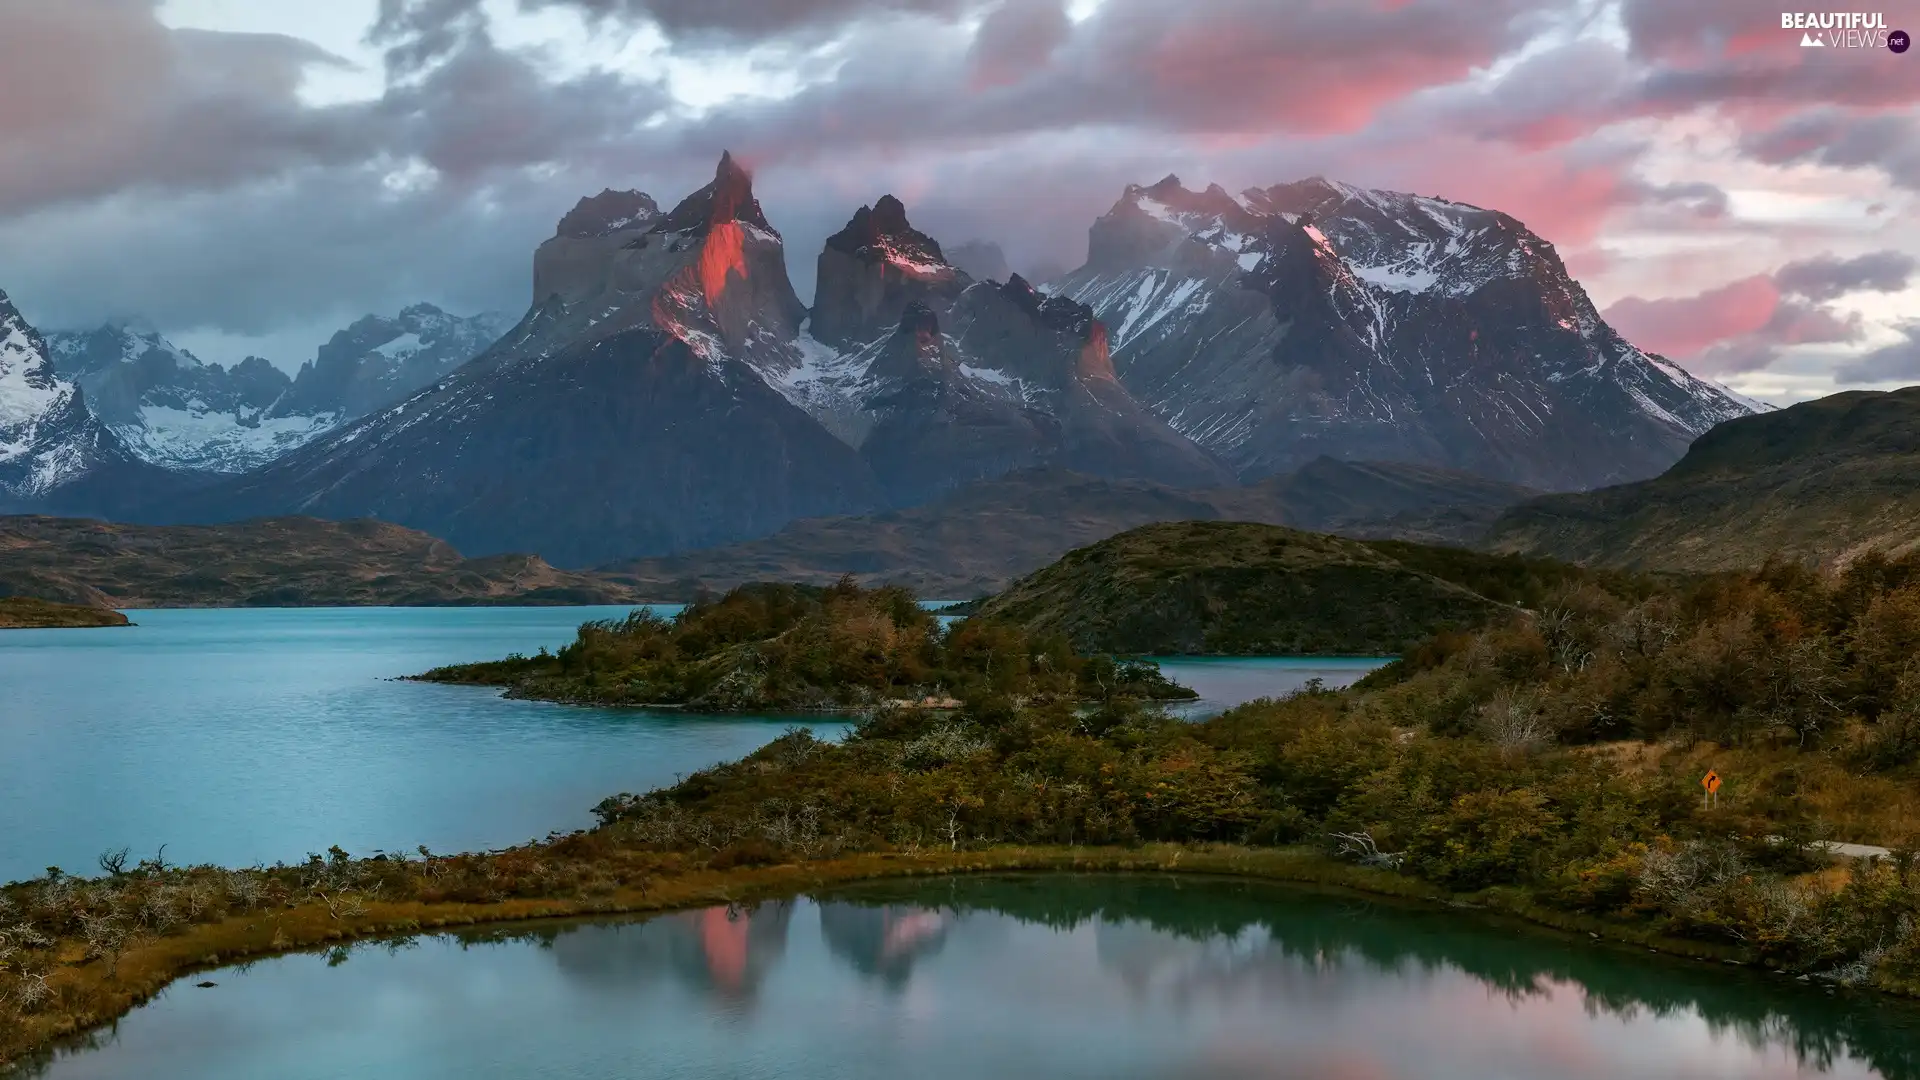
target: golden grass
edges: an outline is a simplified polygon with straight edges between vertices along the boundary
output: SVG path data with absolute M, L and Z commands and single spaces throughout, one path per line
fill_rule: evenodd
M 1605 758 L 1624 774 L 1672 773 L 1692 783 L 1712 769 L 1721 775 L 1720 806 L 1734 813 L 1768 799 L 1788 799 L 1800 804 L 1811 818 L 1831 826 L 1835 841 L 1911 849 L 1920 847 L 1920 783 L 1849 768 L 1832 754 L 1804 751 L 1791 744 L 1730 747 L 1704 741 L 1692 743 L 1652 743 L 1633 741 L 1602 744 L 1581 749 L 1584 753 Z

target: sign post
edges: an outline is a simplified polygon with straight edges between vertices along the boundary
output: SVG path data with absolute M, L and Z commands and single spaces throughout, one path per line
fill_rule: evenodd
M 1717 795 L 1722 783 L 1721 778 L 1717 772 L 1711 769 L 1702 779 L 1701 784 L 1704 790 L 1703 797 L 1703 809 L 1712 806 L 1717 806 Z

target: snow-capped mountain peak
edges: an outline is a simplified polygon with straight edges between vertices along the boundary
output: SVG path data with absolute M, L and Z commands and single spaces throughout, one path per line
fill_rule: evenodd
M 42 418 L 57 411 L 74 392 L 71 384 L 58 379 L 48 358 L 45 343 L 12 305 L 4 292 L 0 292 L 0 462 L 9 461 L 28 451 L 33 444 L 36 425 Z
M 41 499 L 128 460 L 124 447 L 87 409 L 82 389 L 58 374 L 45 341 L 0 290 L 0 504 Z
M 1229 195 L 1216 185 L 1196 193 L 1171 175 L 1154 185 L 1130 187 L 1090 231 L 1088 263 L 1050 287 L 1090 306 L 1111 331 L 1114 361 L 1123 381 L 1177 429 L 1235 464 L 1249 479 L 1298 466 L 1322 453 L 1351 458 L 1399 458 L 1453 466 L 1544 488 L 1582 487 L 1651 475 L 1672 462 L 1693 438 L 1719 421 L 1753 411 L 1753 404 L 1629 345 L 1607 326 L 1550 243 L 1504 213 L 1438 198 L 1361 188 L 1320 177 Z M 1551 454 L 1518 448 L 1540 442 L 1560 444 Z

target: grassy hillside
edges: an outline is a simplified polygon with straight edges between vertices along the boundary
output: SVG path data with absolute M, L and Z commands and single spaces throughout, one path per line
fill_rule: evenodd
M 1062 634 L 1080 650 L 1122 653 L 1305 654 L 1387 654 L 1448 628 L 1479 625 L 1573 580 L 1585 580 L 1587 572 L 1557 564 L 1396 542 L 1364 542 L 1267 525 L 1226 522 L 1186 522 L 1145 526 L 1073 552 L 978 606 L 980 617 L 1015 622 L 1035 634 Z
M 1502 509 L 1537 493 L 1528 489 L 1449 470 L 1402 464 L 1321 459 L 1293 472 L 1241 488 L 1186 492 L 1141 481 L 1102 480 L 1055 469 L 1023 470 L 966 487 L 928 505 L 877 515 L 796 521 L 772 537 L 715 549 L 621 563 L 606 568 L 607 574 L 653 600 L 689 599 L 751 581 L 792 581 L 825 586 L 850 573 L 863 585 L 898 584 L 924 597 L 966 599 L 988 595 L 1071 551 L 1141 525 L 1165 521 L 1224 520 L 1263 522 L 1355 536 L 1450 542 L 1476 540 Z
M 1772 556 L 1818 565 L 1843 565 L 1869 549 L 1897 555 L 1920 546 L 1920 386 L 1891 392 L 1851 392 L 1721 424 L 1695 442 L 1681 461 L 1654 480 L 1584 493 L 1543 497 L 1511 508 L 1496 522 L 1485 543 L 1495 550 L 1538 555 L 1602 566 L 1687 571 L 1725 571 L 1756 567 Z
M 75 628 L 121 626 L 129 625 L 129 620 L 123 613 L 107 608 L 54 602 L 31 597 L 0 597 L 0 629 L 43 628 Z
M 840 711 L 900 704 L 937 704 L 947 708 L 984 695 L 1030 698 L 1193 697 L 1192 692 L 1163 680 L 1152 665 L 1076 655 L 1059 636 L 1029 635 L 1008 624 L 969 619 L 948 631 L 904 589 L 864 590 L 849 579 L 828 588 L 785 584 L 744 585 L 718 599 L 694 603 L 669 620 L 641 609 L 618 621 L 588 622 L 561 652 L 440 668 L 419 677 L 426 681 L 505 686 L 511 696 L 582 704 L 685 707 L 708 711 Z
M 592 575 L 557 570 L 533 555 L 504 555 L 467 559 L 445 542 L 421 532 L 373 520 L 339 522 L 300 517 L 266 519 L 214 526 L 140 526 L 87 519 L 20 516 L 0 518 L 0 595 L 29 595 L 96 607 L 176 607 L 622 603 L 636 598 L 623 586 Z

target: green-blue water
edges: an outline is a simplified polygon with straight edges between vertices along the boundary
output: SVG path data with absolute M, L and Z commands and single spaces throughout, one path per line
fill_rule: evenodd
M 815 898 L 495 936 L 443 937 L 278 959 L 210 974 L 212 989 L 181 981 L 87 1048 L 53 1062 L 47 1080 L 607 1080 L 952 1078 L 1402 1080 L 1760 1080 L 1805 1076 L 1913 1078 L 1920 1063 L 1920 1033 L 1911 1004 L 1824 994 L 1779 978 L 1616 951 L 1486 922 L 1456 911 L 1407 909 L 1253 883 L 1200 879 L 1062 876 L 966 879 L 858 887 Z
M 335 844 L 361 855 L 377 849 L 458 851 L 499 847 L 591 824 L 590 807 L 610 793 L 645 790 L 712 763 L 745 754 L 796 722 L 836 736 L 845 726 L 835 718 L 695 715 L 581 708 L 502 699 L 493 690 L 390 681 L 443 663 L 487 659 L 565 644 L 583 619 L 622 614 L 625 608 L 137 610 L 133 629 L 10 631 L 0 634 L 0 881 L 36 876 L 49 865 L 90 872 L 100 851 L 129 845 L 137 858 L 166 845 L 169 860 L 234 865 L 297 860 Z M 1169 662 L 1167 670 L 1208 695 L 1200 711 L 1293 688 L 1319 672 L 1324 661 Z

